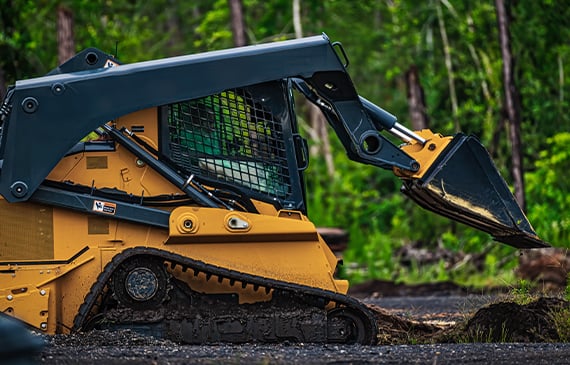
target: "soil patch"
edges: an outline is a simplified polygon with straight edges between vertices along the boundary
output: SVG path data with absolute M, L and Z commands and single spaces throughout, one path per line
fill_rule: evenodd
M 570 303 L 564 299 L 548 297 L 541 297 L 527 304 L 521 304 L 510 301 L 506 301 L 494 303 L 480 309 L 464 323 L 461 323 L 434 336 L 435 342 L 501 342 L 524 343 L 557 342 L 568 339 L 570 323 Z
M 467 336 L 472 342 L 486 340 L 490 342 L 557 342 L 561 340 L 556 315 L 565 316 L 570 315 L 570 306 L 567 301 L 557 298 L 540 298 L 533 302 L 523 305 L 512 302 L 506 302 L 496 303 L 481 309 L 468 321 L 465 330 Z

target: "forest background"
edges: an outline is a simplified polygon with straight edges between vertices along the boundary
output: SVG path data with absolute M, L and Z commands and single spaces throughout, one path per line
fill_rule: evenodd
M 147 0 L 0 0 L 0 92 L 4 97 L 7 86 L 20 79 L 41 76 L 84 48 L 97 47 L 127 63 L 326 33 L 332 41 L 341 41 L 350 59 L 349 71 L 360 94 L 397 116 L 400 123 L 416 129 L 426 127 L 445 135 L 461 132 L 477 135 L 486 147 L 540 236 L 557 247 L 570 247 L 570 180 L 567 174 L 570 169 L 570 8 L 564 1 L 498 0 L 469 1 L 447 0 L 361 0 L 357 1 L 313 0 Z M 344 270 L 340 273 L 356 282 L 367 279 L 386 279 L 406 282 L 451 280 L 469 285 L 503 285 L 513 283 L 519 251 L 495 242 L 487 235 L 422 210 L 399 193 L 399 182 L 391 172 L 351 162 L 334 134 L 328 132 L 318 114 L 303 106 L 301 110 L 301 127 L 310 142 L 311 163 L 307 173 L 309 216 L 318 226 L 341 227 L 349 231 L 350 243 L 344 254 Z M 429 265 L 403 264 L 400 255 L 404 246 L 459 254 L 463 259 L 451 265 L 443 258 Z

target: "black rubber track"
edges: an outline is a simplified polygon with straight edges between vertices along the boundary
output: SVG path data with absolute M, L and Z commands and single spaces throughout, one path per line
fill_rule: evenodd
M 83 330 L 87 320 L 109 280 L 115 271 L 125 260 L 140 255 L 156 257 L 174 264 L 193 270 L 195 274 L 202 272 L 220 278 L 226 278 L 231 281 L 240 282 L 243 288 L 251 284 L 254 288 L 261 287 L 276 289 L 293 293 L 300 296 L 305 295 L 320 298 L 326 303 L 334 302 L 337 308 L 347 308 L 363 317 L 362 324 L 366 329 L 365 335 L 359 337 L 358 342 L 367 345 L 377 344 L 378 325 L 373 314 L 367 306 L 356 299 L 343 294 L 303 285 L 295 284 L 253 275 L 209 264 L 167 251 L 146 247 L 136 247 L 127 249 L 113 257 L 98 277 L 80 308 L 75 318 L 72 330 L 77 331 Z

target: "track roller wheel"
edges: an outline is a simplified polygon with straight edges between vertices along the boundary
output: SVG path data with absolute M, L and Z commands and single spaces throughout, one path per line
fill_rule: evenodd
M 335 343 L 355 344 L 356 343 L 366 345 L 376 344 L 376 332 L 369 322 L 369 321 L 365 314 L 350 308 L 343 307 L 341 308 L 335 308 L 327 312 L 328 342 Z
M 135 256 L 122 263 L 113 274 L 112 279 L 111 286 L 114 296 L 118 302 L 124 306 L 134 309 L 149 309 L 157 307 L 167 299 L 170 287 L 169 280 L 169 275 L 166 270 L 162 260 L 149 256 Z

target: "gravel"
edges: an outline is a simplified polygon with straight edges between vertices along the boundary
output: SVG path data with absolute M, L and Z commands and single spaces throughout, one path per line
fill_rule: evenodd
M 468 344 L 400 345 L 396 346 L 324 345 L 250 345 L 172 346 L 130 346 L 126 347 L 110 346 L 49 347 L 44 350 L 39 364 L 70 364 L 93 365 L 107 364 L 111 365 L 126 364 L 374 364 L 521 364 L 570 364 L 570 344 L 510 344 L 476 343 Z
M 83 334 L 44 336 L 45 345 L 32 364 L 79 364 L 83 365 L 156 364 L 426 364 L 434 365 L 441 364 L 570 364 L 570 343 L 453 343 L 415 344 L 412 338 L 407 345 L 384 345 L 376 346 L 316 344 L 249 344 L 235 345 L 221 344 L 201 346 L 176 344 L 171 341 L 144 336 L 132 331 L 93 331 Z M 380 306 L 398 317 L 413 320 L 449 323 L 462 322 L 479 307 L 497 300 L 486 296 L 453 296 L 440 296 L 369 298 L 365 300 L 368 304 Z M 0 359 L 0 364 L 10 363 Z

